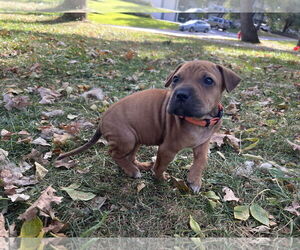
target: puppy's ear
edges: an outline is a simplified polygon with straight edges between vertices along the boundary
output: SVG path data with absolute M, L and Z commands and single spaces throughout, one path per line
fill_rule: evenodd
M 223 66 L 219 65 L 217 65 L 217 66 L 220 71 L 222 75 L 223 83 L 223 87 L 228 91 L 226 92 L 231 92 L 239 83 L 241 80 L 241 79 L 236 73 L 229 69 Z
M 169 87 L 171 85 L 172 81 L 172 79 L 175 74 L 183 65 L 184 64 L 181 64 L 178 66 L 177 67 L 167 78 L 165 82 L 165 87 Z

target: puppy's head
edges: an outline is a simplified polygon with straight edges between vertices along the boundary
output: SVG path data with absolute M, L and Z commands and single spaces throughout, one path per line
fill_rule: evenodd
M 166 81 L 165 85 L 166 87 L 171 86 L 171 96 L 166 110 L 171 114 L 182 116 L 200 118 L 210 113 L 218 104 L 220 102 L 222 93 L 225 89 L 229 92 L 233 90 L 237 86 L 241 79 L 238 75 L 229 69 L 219 65 L 206 61 L 191 61 L 178 66 L 175 71 L 170 74 Z

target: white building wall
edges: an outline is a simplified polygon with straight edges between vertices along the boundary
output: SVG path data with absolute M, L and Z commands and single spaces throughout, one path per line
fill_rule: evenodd
M 178 6 L 179 0 L 151 0 L 151 3 L 153 7 L 161 8 L 171 10 L 177 10 Z M 158 19 L 177 22 L 177 13 L 153 13 L 151 14 L 153 18 Z

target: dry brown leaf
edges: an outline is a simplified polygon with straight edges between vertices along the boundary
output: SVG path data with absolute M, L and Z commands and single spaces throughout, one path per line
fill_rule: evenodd
M 187 184 L 186 184 L 184 180 L 171 176 L 171 180 L 174 186 L 178 188 L 178 190 L 184 193 L 189 193 L 191 191 Z
M 49 118 L 57 116 L 61 116 L 64 115 L 64 111 L 62 110 L 52 110 L 54 111 L 44 112 L 41 113 L 44 117 Z
M 47 227 L 45 227 L 42 229 L 45 233 L 50 232 L 57 233 L 64 229 L 66 226 L 66 224 L 61 222 L 57 220 L 53 220 Z
M 90 99 L 95 98 L 93 99 L 103 100 L 104 96 L 102 89 L 98 88 L 94 88 L 82 94 L 81 96 L 85 98 L 86 99 Z
M 131 50 L 127 51 L 127 52 L 124 56 L 124 58 L 128 60 L 132 60 L 136 54 L 134 51 Z
M 5 219 L 2 213 L 0 213 L 0 237 L 8 237 L 9 235 L 8 231 L 5 229 Z
M 52 126 L 52 125 L 49 125 L 45 126 L 40 126 L 39 128 L 41 131 L 40 137 L 41 137 L 46 140 L 52 140 L 54 134 L 60 134 L 60 135 L 64 134 L 64 131 L 58 128 Z
M 284 210 L 289 212 L 297 216 L 300 216 L 300 212 L 298 210 L 300 207 L 300 206 L 299 202 L 295 202 L 294 200 L 291 205 L 284 208 Z
M 36 172 L 36 177 L 38 181 L 39 179 L 39 181 L 43 179 L 46 175 L 48 172 L 48 170 L 42 166 L 42 165 L 37 162 L 35 162 Z
M 2 141 L 3 140 L 10 140 L 11 136 L 15 134 L 14 133 L 9 131 L 5 129 L 2 129 L 0 133 Z
M 268 233 L 270 231 L 270 227 L 263 225 L 259 225 L 261 226 L 258 226 L 254 228 L 251 229 L 250 232 L 255 233 Z
M 54 166 L 57 168 L 63 167 L 68 169 L 72 168 L 76 166 L 76 162 L 75 160 L 71 160 L 67 158 L 63 158 L 65 159 L 59 160 L 54 162 Z
M 28 106 L 31 104 L 28 96 L 15 96 L 12 94 L 5 94 L 4 93 L 3 98 L 4 103 L 7 103 L 3 106 L 8 110 L 10 111 L 14 108 L 18 109 L 19 110 L 25 110 L 27 106 Z
M 29 195 L 23 194 L 22 193 L 18 194 L 8 195 L 7 197 L 11 199 L 12 202 L 21 201 L 25 201 L 29 199 L 30 197 Z
M 225 194 L 223 200 L 226 201 L 237 201 L 237 203 L 240 199 L 236 197 L 234 193 L 230 188 L 226 187 L 225 186 L 222 190 Z
M 104 204 L 107 198 L 106 197 L 96 196 L 96 197 L 92 199 L 89 203 L 89 204 L 93 210 L 100 210 L 101 208 Z
M 39 137 L 37 138 L 30 143 L 32 144 L 44 146 L 51 146 L 46 140 L 41 137 Z
M 35 149 L 32 149 L 31 152 L 23 157 L 23 160 L 30 160 L 32 162 L 37 162 L 43 165 L 48 165 L 49 163 L 49 161 L 45 159 L 44 160 L 43 154 L 39 151 Z
M 294 151 L 300 152 L 300 145 L 298 145 L 294 143 L 290 142 L 292 141 L 287 140 L 288 144 L 290 144 L 293 148 Z
M 239 147 L 240 139 L 237 138 L 233 135 L 227 134 L 215 133 L 212 137 L 210 141 L 211 144 L 213 144 L 215 143 L 217 147 L 221 147 L 224 143 L 227 143 L 237 151 L 239 151 Z
M 138 193 L 147 186 L 145 184 L 144 182 L 140 182 L 142 183 L 138 183 L 137 186 L 137 191 Z
M 43 104 L 53 104 L 57 98 L 61 96 L 61 94 L 54 90 L 49 89 L 47 88 L 41 87 L 37 89 L 38 92 L 42 98 L 40 102 L 38 103 Z
M 67 133 L 65 133 L 61 135 L 59 134 L 54 134 L 53 137 L 53 144 L 58 145 L 62 145 L 67 144 L 65 143 L 73 137 L 73 136 Z
M 66 125 L 64 124 L 60 125 L 60 128 L 64 130 L 68 133 L 72 135 L 74 135 L 80 132 L 81 129 L 87 129 L 94 128 L 94 125 L 91 123 L 87 121 L 83 120 L 78 120 L 80 121 L 75 121 L 70 123 Z
M 55 212 L 51 206 L 52 203 L 58 204 L 61 203 L 62 197 L 55 196 L 55 194 L 53 194 L 57 191 L 50 186 L 44 190 L 39 198 L 22 214 L 18 217 L 19 219 L 30 220 L 37 216 L 38 212 L 40 212 L 40 215 L 47 217 L 51 217 L 53 220 L 55 213 Z

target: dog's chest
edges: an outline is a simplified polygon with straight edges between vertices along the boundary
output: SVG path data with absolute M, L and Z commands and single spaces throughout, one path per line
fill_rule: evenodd
M 192 127 L 184 128 L 185 133 L 182 133 L 182 137 L 181 140 L 183 143 L 184 144 L 183 147 L 189 147 L 193 148 L 198 146 L 204 143 L 208 140 L 210 139 L 214 132 L 214 129 L 212 128 L 200 127 L 194 126 Z

